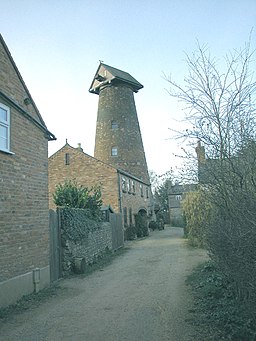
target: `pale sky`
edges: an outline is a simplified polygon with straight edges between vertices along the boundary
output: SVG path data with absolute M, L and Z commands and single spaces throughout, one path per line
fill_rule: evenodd
M 74 148 L 80 142 L 85 152 L 93 156 L 97 112 L 98 96 L 88 92 L 91 83 L 100 61 L 127 72 L 145 86 L 134 96 L 149 170 L 161 174 L 180 165 L 180 160 L 173 155 L 180 152 L 181 147 L 171 138 L 172 134 L 169 128 L 182 128 L 185 124 L 176 122 L 183 116 L 180 104 L 167 93 L 168 84 L 163 78 L 163 73 L 172 75 L 175 80 L 182 80 L 186 74 L 185 52 L 189 54 L 196 48 L 196 40 L 209 46 L 213 55 L 220 59 L 230 50 L 244 46 L 253 27 L 252 44 L 256 49 L 256 0 L 108 0 L 0 0 L 0 8 L 1 14 L 0 31 L 35 102 L 49 130 L 57 137 L 57 141 L 49 142 L 49 156 L 65 145 L 66 138 Z

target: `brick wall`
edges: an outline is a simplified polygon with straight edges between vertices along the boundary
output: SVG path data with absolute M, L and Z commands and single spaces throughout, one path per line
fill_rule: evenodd
M 0 35 L 0 90 L 26 111 L 28 111 L 31 116 L 37 120 L 40 121 L 37 110 L 31 104 L 26 106 L 24 100 L 30 96 L 27 89 L 22 84 L 23 80 L 13 60 L 12 62 L 8 50 Z
M 118 191 L 118 177 L 117 172 L 114 168 L 107 165 L 86 154 L 78 148 L 74 148 L 66 144 L 66 145 L 49 158 L 49 202 L 50 208 L 55 209 L 55 206 L 53 202 L 53 194 L 57 184 L 64 183 L 65 179 L 74 180 L 79 184 L 89 188 L 96 185 L 101 185 L 102 198 L 104 205 L 111 205 L 115 212 L 119 212 Z M 70 164 L 66 165 L 66 155 L 68 155 L 69 163 Z
M 49 244 L 48 240 L 49 236 L 48 231 L 49 227 L 48 206 L 48 177 L 47 179 L 48 170 L 47 141 L 40 130 L 18 112 L 11 108 L 11 151 L 15 154 L 12 155 L 0 152 L 0 246 L 1 253 L 0 262 L 0 282 L 27 272 L 36 267 L 43 267 L 49 264 Z
M 66 144 L 66 145 L 49 158 L 49 204 L 51 209 L 55 209 L 55 206 L 53 202 L 53 194 L 57 184 L 64 183 L 65 179 L 76 180 L 77 183 L 87 187 L 90 187 L 94 185 L 101 184 L 102 188 L 102 199 L 104 205 L 110 205 L 116 213 L 122 212 L 123 223 L 124 221 L 124 208 L 126 208 L 127 212 L 128 225 L 130 225 L 130 216 L 132 216 L 132 224 L 135 224 L 134 214 L 137 214 L 140 209 L 145 209 L 149 215 L 151 213 L 152 203 L 152 196 L 150 186 L 143 183 L 137 179 L 131 177 L 127 174 L 122 174 L 112 167 L 84 153 L 78 148 L 74 148 Z M 135 191 L 129 190 L 128 186 L 129 182 L 134 184 Z M 124 191 L 123 186 L 123 178 L 126 182 Z M 68 165 L 66 165 L 66 155 L 68 155 Z M 141 194 L 141 187 L 142 185 L 143 197 Z M 120 205 L 122 211 L 120 212 Z M 119 195 L 120 197 L 120 204 L 119 201 Z
M 11 154 L 0 151 L 0 268 L 0 283 L 29 272 L 37 267 L 44 268 L 49 265 L 49 223 L 48 200 L 48 142 L 43 131 L 16 109 L 16 105 L 25 110 L 27 114 L 42 125 L 41 117 L 33 103 L 26 105 L 24 101 L 30 95 L 8 50 L 8 49 L 0 35 L 0 102 L 10 108 L 10 146 Z
M 103 87 L 100 91 L 99 98 L 95 145 L 95 150 L 94 154 L 96 158 L 105 162 L 116 168 L 121 169 L 144 181 L 145 183 L 150 183 L 144 150 L 137 113 L 132 89 L 125 85 L 111 86 Z M 111 147 L 117 147 L 117 156 L 111 156 Z M 115 121 L 117 125 L 117 129 L 112 129 L 112 122 Z
M 135 221 L 134 214 L 136 214 L 141 210 L 145 210 L 149 216 L 153 208 L 152 197 L 150 186 L 143 183 L 133 178 L 128 176 L 129 175 L 120 174 L 120 189 L 122 200 L 122 207 L 123 221 L 125 226 L 135 225 Z M 126 214 L 125 211 L 127 212 L 127 224 L 125 223 L 125 219 L 124 215 Z M 126 182 L 126 187 L 122 186 L 124 179 Z M 130 183 L 132 188 L 129 188 L 129 181 Z M 133 188 L 134 185 L 134 190 Z

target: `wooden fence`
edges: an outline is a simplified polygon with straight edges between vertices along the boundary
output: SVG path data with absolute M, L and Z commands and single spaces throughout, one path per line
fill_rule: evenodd
M 57 280 L 63 276 L 62 262 L 62 258 L 63 250 L 61 243 L 61 223 L 59 213 L 58 211 L 51 210 L 49 211 L 50 223 L 50 277 L 52 282 Z M 109 213 L 109 222 L 111 226 L 112 234 L 112 252 L 124 246 L 124 233 L 122 223 L 122 219 L 121 214 Z

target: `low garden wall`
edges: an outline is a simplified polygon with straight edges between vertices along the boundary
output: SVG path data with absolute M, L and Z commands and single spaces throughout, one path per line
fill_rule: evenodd
M 85 209 L 67 208 L 58 208 L 59 214 L 62 252 L 61 256 L 62 262 L 62 268 L 64 275 L 73 272 L 84 272 L 86 266 L 95 262 L 98 258 L 104 256 L 107 250 L 112 250 L 112 229 L 109 222 L 96 221 L 88 217 L 89 213 Z

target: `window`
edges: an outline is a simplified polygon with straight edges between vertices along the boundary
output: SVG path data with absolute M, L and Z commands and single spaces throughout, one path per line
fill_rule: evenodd
M 111 129 L 113 130 L 117 130 L 118 128 L 118 123 L 117 122 L 113 120 L 112 122 L 111 120 Z
M 65 156 L 65 165 L 70 165 L 70 157 L 69 153 L 66 153 Z
M 140 189 L 141 197 L 145 196 L 144 195 L 143 190 L 143 186 L 144 185 L 140 184 Z
M 176 195 L 176 199 L 177 201 L 181 201 L 182 200 L 182 196 L 180 195 Z
M 127 226 L 127 209 L 128 208 L 124 207 L 123 212 L 124 222 L 124 226 Z
M 132 193 L 135 194 L 136 192 L 135 181 L 132 180 Z
M 131 193 L 132 190 L 131 185 L 131 179 L 128 179 L 128 193 Z
M 6 106 L 1 103 L 0 104 L 0 150 L 8 152 L 10 151 L 10 111 L 9 107 Z
M 127 192 L 127 182 L 125 177 L 122 177 L 122 190 L 123 192 Z
M 112 147 L 111 150 L 111 156 L 117 156 L 118 154 L 117 147 Z
M 129 223 L 131 227 L 133 223 L 132 218 L 132 208 L 129 208 Z
M 146 197 L 148 200 L 149 196 L 149 189 L 150 188 L 146 187 Z

